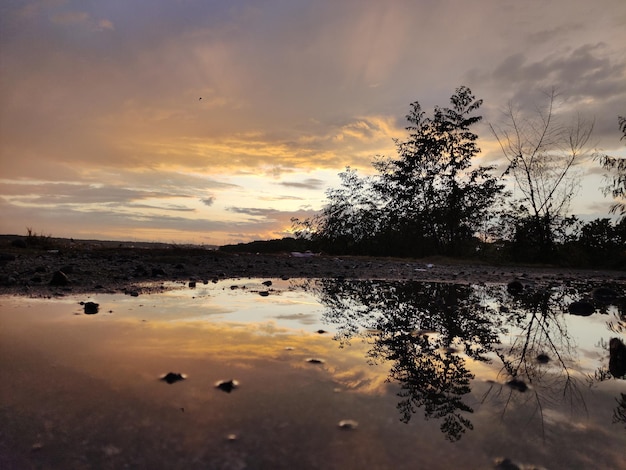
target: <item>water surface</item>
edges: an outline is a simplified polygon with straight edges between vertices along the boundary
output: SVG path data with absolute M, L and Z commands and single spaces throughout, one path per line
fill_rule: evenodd
M 413 282 L 276 280 L 250 279 L 225 281 L 136 297 L 103 294 L 49 299 L 0 298 L 0 468 L 433 468 L 493 468 L 506 457 L 520 466 L 547 468 L 625 468 L 626 428 L 626 381 L 613 377 L 608 368 L 610 338 L 626 339 L 624 309 L 620 300 L 600 301 L 592 297 L 593 286 L 524 287 L 523 292 L 509 293 L 504 285 L 478 286 Z M 568 306 L 575 300 L 588 300 L 595 312 L 588 316 L 569 315 Z M 171 384 L 159 379 L 169 372 L 181 373 L 186 379 Z M 237 380 L 238 386 L 228 393 L 216 387 L 218 381 Z M 98 302 L 99 313 L 87 316 L 80 302 Z

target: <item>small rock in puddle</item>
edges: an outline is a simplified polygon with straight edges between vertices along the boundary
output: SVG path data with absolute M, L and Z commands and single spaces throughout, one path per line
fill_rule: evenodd
M 540 353 L 536 358 L 537 362 L 541 364 L 545 364 L 549 362 L 550 361 L 550 357 L 546 354 Z
M 592 291 L 592 295 L 594 299 L 600 302 L 605 303 L 611 303 L 616 301 L 619 296 L 618 292 L 608 287 L 598 287 Z
M 99 311 L 99 304 L 94 302 L 86 302 L 82 303 L 84 309 L 84 313 L 87 314 L 97 314 Z
M 609 361 L 609 370 L 612 375 L 617 378 L 622 377 L 626 375 L 626 345 L 618 338 L 611 338 L 609 345 L 610 356 Z
M 315 364 L 323 364 L 325 361 L 323 359 L 315 358 L 309 358 L 306 360 L 308 363 Z
M 186 377 L 184 374 L 170 372 L 160 378 L 160 380 L 162 380 L 168 383 L 168 384 L 172 384 L 185 379 Z
M 271 280 L 267 280 L 267 281 L 262 282 L 262 284 L 268 287 L 272 285 L 272 281 Z
M 507 382 L 506 383 L 507 386 L 522 393 L 527 391 L 529 387 L 528 386 L 524 381 L 514 378 Z
M 519 470 L 522 468 L 519 466 L 510 459 L 508 458 L 499 458 L 501 459 L 496 459 L 494 469 L 497 470 Z
M 350 419 L 347 419 L 339 421 L 338 426 L 340 429 L 347 430 L 353 430 L 357 428 L 358 426 L 358 422 L 354 420 Z
M 222 380 L 220 381 L 219 381 L 215 384 L 216 388 L 217 388 L 227 393 L 230 393 L 235 389 L 239 387 L 239 382 L 236 380 L 230 380 L 226 381 Z
M 265 297 L 269 296 L 269 291 L 260 291 L 259 294 L 260 296 Z
M 318 334 L 324 334 L 328 332 L 322 329 L 320 329 L 318 330 L 317 331 Z
M 596 308 L 589 302 L 585 301 L 575 301 L 568 306 L 568 310 L 570 314 L 580 316 L 589 316 L 593 314 Z
M 509 294 L 514 295 L 518 295 L 522 293 L 524 289 L 524 285 L 519 281 L 515 280 L 510 282 L 507 285 L 507 290 Z

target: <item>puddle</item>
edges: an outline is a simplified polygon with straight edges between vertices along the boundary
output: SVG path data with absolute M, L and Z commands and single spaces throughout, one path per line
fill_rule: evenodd
M 623 299 L 592 297 L 593 285 L 555 286 L 547 290 L 526 286 L 511 293 L 504 284 L 474 286 L 437 283 L 322 280 L 318 281 L 247 279 L 204 284 L 144 296 L 98 295 L 52 299 L 0 298 L 0 468 L 406 468 L 496 468 L 497 462 L 508 458 L 522 468 L 626 468 L 622 455 L 626 444 L 626 381 L 614 378 L 609 369 L 609 343 L 613 337 L 626 341 L 626 323 Z M 570 315 L 569 304 L 583 300 L 594 306 L 592 315 Z M 87 301 L 99 304 L 97 313 L 84 314 Z

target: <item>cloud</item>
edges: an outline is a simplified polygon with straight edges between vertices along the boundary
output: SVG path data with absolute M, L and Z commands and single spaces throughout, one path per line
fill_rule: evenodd
M 496 121 L 499 109 L 513 98 L 530 107 L 539 102 L 541 88 L 556 86 L 568 97 L 566 111 L 582 110 L 586 116 L 595 117 L 598 145 L 608 153 L 622 149 L 616 119 L 625 100 L 626 54 L 617 45 L 623 43 L 623 1 L 597 0 L 590 18 L 588 0 L 550 2 L 532 7 L 510 0 L 482 0 L 479 6 L 470 3 L 397 1 L 390 5 L 371 0 L 296 2 L 285 8 L 284 2 L 180 2 L 139 0 L 132 6 L 115 2 L 79 2 L 72 0 L 10 1 L 1 14 L 3 83 L 0 91 L 0 175 L 14 182 L 40 181 L 39 189 L 2 185 L 0 192 L 15 209 L 29 203 L 43 211 L 56 204 L 81 204 L 83 208 L 119 204 L 129 217 L 141 212 L 174 211 L 207 220 L 222 218 L 238 225 L 214 235 L 282 233 L 289 224 L 284 212 L 262 215 L 227 210 L 224 201 L 234 207 L 246 206 L 245 200 L 270 201 L 279 211 L 298 199 L 305 207 L 318 207 L 331 177 L 347 166 L 370 172 L 375 156 L 395 154 L 394 138 L 404 138 L 404 116 L 415 99 L 428 111 L 436 104 L 445 106 L 455 87 L 465 83 L 484 101 L 485 122 Z M 480 144 L 494 159 L 497 152 L 487 129 Z M 82 212 L 84 222 L 99 223 Z
M 295 196 L 289 195 L 277 195 L 273 196 L 261 196 L 257 199 L 267 201 L 301 201 L 306 200 L 302 197 Z
M 306 189 L 317 190 L 321 188 L 325 185 L 325 181 L 320 179 L 313 178 L 309 178 L 304 181 L 300 182 L 291 182 L 287 181 L 279 183 L 280 185 L 299 189 Z
M 497 113 L 493 108 L 504 107 L 509 101 L 527 112 L 535 112 L 538 107 L 546 104 L 546 93 L 555 88 L 561 98 L 555 111 L 558 114 L 573 114 L 580 113 L 584 118 L 595 120 L 594 137 L 598 142 L 606 142 L 612 148 L 618 147 L 617 130 L 617 116 L 622 113 L 621 104 L 626 101 L 626 59 L 614 57 L 607 45 L 601 42 L 584 44 L 577 47 L 551 53 L 540 59 L 532 60 L 523 52 L 518 52 L 505 58 L 491 71 L 477 73 L 474 78 L 485 83 L 485 88 L 492 87 L 504 97 L 500 103 L 487 103 L 488 117 L 497 120 Z
M 229 207 L 228 210 L 235 213 L 247 215 L 253 217 L 262 217 L 266 218 L 273 215 L 277 214 L 279 212 L 274 209 L 253 208 L 247 207 Z

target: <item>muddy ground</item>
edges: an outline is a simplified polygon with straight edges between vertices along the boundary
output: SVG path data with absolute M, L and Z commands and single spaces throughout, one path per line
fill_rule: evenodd
M 66 240 L 62 239 L 30 239 L 26 237 L 0 236 L 0 294 L 9 294 L 41 297 L 71 294 L 105 292 L 137 295 L 162 290 L 162 284 L 168 281 L 206 283 L 220 279 L 239 278 L 323 278 L 413 280 L 470 283 L 505 283 L 518 279 L 528 284 L 547 285 L 558 283 L 581 282 L 617 285 L 626 291 L 626 271 L 591 270 L 528 266 L 498 266 L 431 257 L 424 260 L 406 259 L 332 256 L 295 256 L 290 253 L 273 254 L 229 253 L 204 248 L 175 245 Z

